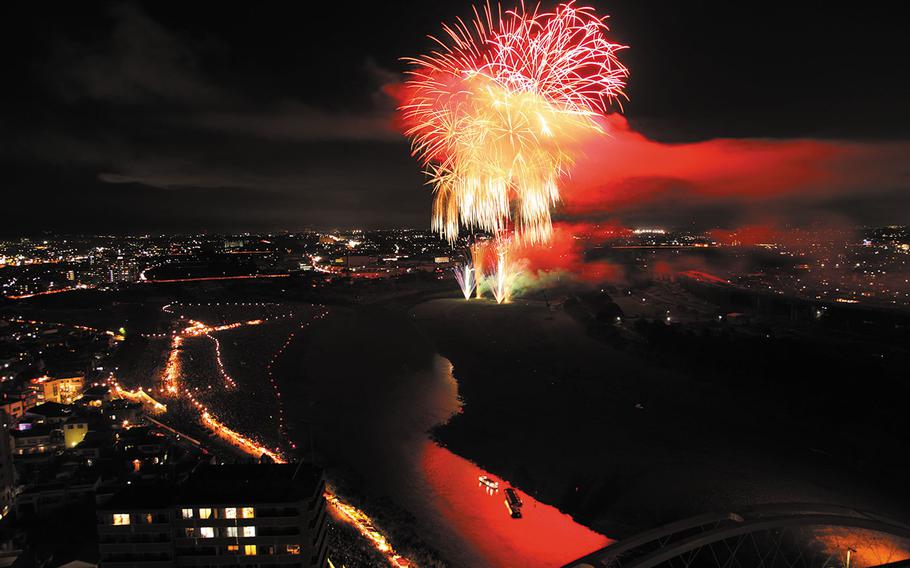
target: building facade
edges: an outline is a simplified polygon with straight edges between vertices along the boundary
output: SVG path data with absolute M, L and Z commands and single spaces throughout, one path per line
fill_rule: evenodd
M 28 407 L 26 401 L 19 397 L 10 396 L 12 397 L 4 397 L 0 402 L 0 411 L 4 412 L 10 419 L 17 419 L 24 415 Z
M 85 379 L 83 375 L 74 375 L 76 376 L 58 377 L 41 377 L 33 380 L 36 385 L 39 402 L 53 402 L 63 404 L 71 404 L 81 393 L 85 384 Z
M 324 567 L 326 563 L 326 504 L 323 496 L 324 482 L 321 471 L 311 466 L 294 464 L 237 464 L 220 466 L 206 466 L 194 473 L 187 482 L 179 486 L 133 487 L 118 494 L 98 509 L 100 566 L 107 568 L 193 566 L 244 566 Z
M 43 459 L 48 459 L 64 448 L 63 443 L 63 437 L 55 427 L 47 424 L 37 424 L 28 428 L 11 430 L 9 434 L 11 442 L 11 453 L 17 456 L 26 456 L 39 457 Z
M 15 482 L 15 475 L 14 466 L 12 460 L 12 451 L 9 430 L 11 426 L 10 417 L 2 410 L 0 410 L 0 425 L 2 425 L 2 430 L 0 430 L 0 521 L 7 516 L 12 507 L 13 503 Z
M 65 448 L 72 449 L 82 442 L 88 432 L 88 424 L 85 419 L 78 417 L 72 417 L 67 420 L 63 426 L 64 440 Z

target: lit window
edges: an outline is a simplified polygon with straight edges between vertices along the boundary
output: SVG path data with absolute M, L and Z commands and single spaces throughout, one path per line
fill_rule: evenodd
M 225 527 L 225 536 L 228 537 L 236 538 L 238 535 L 238 528 L 235 526 L 227 526 L 229 527 Z
M 203 538 L 214 538 L 214 527 L 199 527 L 200 536 Z
M 227 548 L 228 553 L 236 554 L 239 553 L 239 545 L 228 545 Z
M 242 510 L 242 518 L 248 519 L 250 518 L 254 518 L 255 516 L 255 512 L 253 507 L 243 507 Z
M 188 519 L 193 518 L 193 509 L 191 508 L 185 508 L 181 510 L 183 520 L 184 519 Z
M 145 516 L 145 522 L 148 524 L 152 524 L 154 521 L 153 516 L 151 513 L 147 513 Z
M 189 538 L 191 538 L 195 536 L 195 528 L 193 527 L 186 527 L 185 530 L 185 536 Z
M 126 513 L 115 513 L 113 516 L 113 525 L 130 525 L 130 514 Z
M 244 554 L 247 555 L 256 555 L 257 553 L 257 546 L 254 544 L 250 545 L 244 545 Z
M 225 508 L 224 511 L 224 518 L 231 519 L 236 519 L 237 517 L 237 509 L 235 508 Z
M 202 519 L 207 519 L 211 518 L 212 514 L 212 509 L 208 508 L 200 508 L 199 511 L 199 518 Z
M 243 529 L 243 536 L 246 537 L 255 537 L 256 535 L 256 527 L 254 526 L 244 526 Z
M 289 544 L 287 545 L 286 546 L 286 550 L 288 554 L 295 555 L 299 555 L 300 553 L 300 545 L 298 544 Z

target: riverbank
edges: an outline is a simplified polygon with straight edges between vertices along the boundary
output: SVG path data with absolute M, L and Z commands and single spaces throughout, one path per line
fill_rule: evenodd
M 558 565 L 608 543 L 606 538 L 583 527 L 565 515 L 523 493 L 526 514 L 522 520 L 511 519 L 504 505 L 502 492 L 490 495 L 477 482 L 478 477 L 491 473 L 429 440 L 428 432 L 461 412 L 458 388 L 447 360 L 438 356 L 406 310 L 395 307 L 371 305 L 332 309 L 330 315 L 309 331 L 307 339 L 291 346 L 275 370 L 280 379 L 291 432 L 303 456 L 315 456 L 338 482 L 341 493 L 372 515 L 399 551 L 422 565 L 442 559 L 447 566 L 544 567 Z
M 767 388 L 757 381 L 741 382 L 734 366 L 724 382 L 710 381 L 689 370 L 700 366 L 696 359 L 687 367 L 664 365 L 590 337 L 583 325 L 559 308 L 550 310 L 545 303 L 519 300 L 509 305 L 451 299 L 426 301 L 411 309 L 416 323 L 438 352 L 452 361 L 465 405 L 464 412 L 433 433 L 447 447 L 516 482 L 521 488 L 569 513 L 600 532 L 618 537 L 691 514 L 764 502 L 815 501 L 841 503 L 889 513 L 896 512 L 871 481 L 860 478 L 848 465 L 816 450 L 804 433 L 789 430 L 798 418 L 777 416 L 766 401 L 773 396 L 754 389 Z M 778 408 L 790 410 L 793 405 L 788 401 Z

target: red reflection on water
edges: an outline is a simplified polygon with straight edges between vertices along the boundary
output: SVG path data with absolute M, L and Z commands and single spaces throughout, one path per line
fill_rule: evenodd
M 505 505 L 504 491 L 509 485 L 507 481 L 495 477 L 470 462 L 429 441 L 425 444 L 421 461 L 423 472 L 434 494 L 432 498 L 439 511 L 453 526 L 458 534 L 472 545 L 491 567 L 548 567 L 561 566 L 608 544 L 611 540 L 573 521 L 571 517 L 548 505 L 542 504 L 518 489 L 518 493 L 523 503 L 521 520 L 511 518 Z M 499 481 L 499 490 L 493 494 L 477 480 L 483 474 Z

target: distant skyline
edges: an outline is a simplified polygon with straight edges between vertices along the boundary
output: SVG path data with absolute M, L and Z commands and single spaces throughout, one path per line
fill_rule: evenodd
M 172 5 L 148 2 L 2 6 L 3 20 L 15 23 L 3 38 L 2 140 L 3 236 L 48 231 L 80 233 L 234 232 L 340 228 L 429 227 L 431 194 L 404 137 L 394 129 L 394 102 L 382 89 L 401 81 L 405 66 L 398 58 L 427 50 L 440 22 L 470 15 L 470 2 L 425 3 L 413 1 L 353 7 L 347 4 Z M 632 129 L 661 144 L 655 152 L 719 138 L 830 141 L 864 148 L 826 193 L 823 187 L 789 187 L 798 194 L 739 195 L 739 178 L 723 179 L 724 195 L 701 189 L 689 170 L 670 169 L 674 177 L 640 189 L 641 171 L 623 178 L 622 163 L 609 171 L 616 186 L 600 188 L 597 218 L 627 223 L 709 227 L 773 219 L 790 223 L 822 218 L 868 225 L 910 222 L 909 167 L 899 159 L 910 142 L 910 77 L 901 72 L 904 32 L 891 4 L 873 0 L 844 13 L 823 2 L 730 3 L 714 0 L 695 3 L 619 0 L 587 2 L 610 17 L 613 38 L 631 47 L 622 55 L 631 72 L 624 114 Z M 818 167 L 799 153 L 788 162 L 789 171 Z M 615 190 L 639 192 L 648 199 L 615 199 Z M 583 218 L 587 212 L 568 207 L 560 214 Z
M 277 236 L 288 235 L 351 233 L 357 231 L 372 233 L 387 231 L 413 231 L 428 235 L 435 235 L 434 231 L 426 227 L 366 228 L 337 226 L 322 229 L 312 228 L 304 228 L 295 230 L 283 229 L 252 231 L 243 230 L 157 231 L 85 232 L 44 230 L 46 231 L 23 233 L 19 235 L 0 234 L 0 241 L 13 242 L 19 239 L 38 242 L 45 240 L 49 242 L 64 239 L 146 238 L 150 239 L 184 237 L 240 237 L 244 236 L 257 237 L 268 235 Z M 727 238 L 739 234 L 748 236 L 750 245 L 756 232 L 764 236 L 769 235 L 768 240 L 773 241 L 774 236 L 789 236 L 788 227 L 783 225 L 775 227 L 745 226 L 738 227 L 730 231 L 708 226 L 696 228 L 655 223 L 637 223 L 624 228 L 630 231 L 647 231 L 652 230 L 667 231 L 667 234 L 688 234 L 701 235 L 713 238 Z M 599 227 L 606 229 L 617 228 L 608 223 L 578 226 L 568 222 L 564 225 L 557 223 L 557 227 L 577 227 L 581 235 L 593 232 L 595 241 L 601 237 L 595 231 Z M 858 231 L 871 231 L 892 228 L 910 229 L 910 223 L 905 224 L 859 224 L 849 227 Z M 793 229 L 811 234 L 831 235 L 827 226 L 809 224 Z M 863 233 L 847 231 L 842 235 L 851 236 L 858 240 L 863 238 Z

